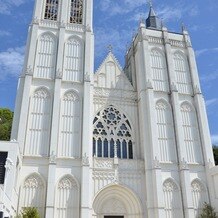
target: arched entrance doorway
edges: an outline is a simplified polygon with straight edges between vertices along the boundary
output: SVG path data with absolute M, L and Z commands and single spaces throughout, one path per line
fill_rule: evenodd
M 114 184 L 106 187 L 97 194 L 94 200 L 93 207 L 95 214 L 97 218 L 142 218 L 143 216 L 141 204 L 139 200 L 135 194 L 129 189 L 123 186 Z

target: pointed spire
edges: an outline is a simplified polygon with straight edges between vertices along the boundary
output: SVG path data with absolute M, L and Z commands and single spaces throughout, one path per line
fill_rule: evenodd
M 162 26 L 161 23 L 161 21 L 157 16 L 155 12 L 153 7 L 152 2 L 153 1 L 149 0 L 148 2 L 150 6 L 150 9 L 148 17 L 146 20 L 146 24 L 147 28 L 156 29 L 160 30 Z

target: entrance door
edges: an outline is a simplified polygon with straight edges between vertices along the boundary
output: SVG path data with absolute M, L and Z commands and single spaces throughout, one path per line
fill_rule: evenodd
M 104 216 L 104 218 L 124 218 L 124 216 Z

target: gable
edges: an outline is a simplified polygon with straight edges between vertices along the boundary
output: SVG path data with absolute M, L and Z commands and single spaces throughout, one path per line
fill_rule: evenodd
M 94 76 L 94 86 L 97 87 L 107 88 L 116 89 L 129 90 L 133 90 L 133 88 L 131 84 L 126 76 L 123 71 L 121 67 L 116 59 L 112 53 L 110 52 L 97 71 Z

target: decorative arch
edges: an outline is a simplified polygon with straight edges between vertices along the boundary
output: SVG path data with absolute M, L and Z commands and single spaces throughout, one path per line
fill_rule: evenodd
M 25 178 L 25 179 L 22 186 L 21 185 L 20 204 L 20 210 L 21 210 L 27 207 L 36 207 L 39 212 L 41 217 L 44 217 L 45 211 L 45 207 L 46 185 L 44 179 L 39 174 L 35 173 L 33 173 Z
M 57 21 L 58 15 L 59 4 L 59 0 L 44 0 L 46 1 L 45 8 L 44 19 L 49 20 Z
M 47 32 L 42 34 L 41 34 L 38 39 L 37 46 L 36 58 L 35 63 L 34 77 L 48 79 L 53 79 L 55 74 L 55 67 L 56 53 L 56 49 L 57 41 L 56 37 L 53 33 L 49 32 Z
M 178 87 L 178 91 L 181 93 L 186 94 L 190 94 L 193 92 L 192 89 L 192 84 L 190 72 L 189 66 L 188 62 L 187 57 L 184 53 L 180 51 L 175 51 L 173 57 L 174 61 L 174 65 L 176 76 L 176 80 Z
M 41 88 L 36 89 L 32 95 L 30 100 L 29 117 L 27 134 L 27 138 L 25 148 L 25 153 L 26 155 L 37 156 L 47 156 L 48 154 L 49 147 L 50 133 L 51 111 L 51 107 L 52 99 L 50 93 L 48 89 L 44 87 L 39 87 Z
M 196 113 L 194 106 L 189 102 L 183 102 L 180 107 L 182 119 L 183 138 L 184 140 L 185 150 L 186 148 L 187 161 L 190 163 L 201 163 L 202 161 L 202 156 L 201 143 L 200 139 L 199 130 Z
M 156 119 L 158 135 L 158 142 L 160 153 L 160 161 L 165 162 L 174 162 L 177 160 L 176 155 L 175 140 L 175 136 L 173 118 L 171 105 L 164 99 L 159 99 L 156 103 L 156 108 L 155 106 L 156 112 Z
M 70 17 L 70 23 L 78 24 L 82 24 L 83 22 L 83 0 L 70 0 L 71 4 Z
M 94 119 L 93 124 L 93 155 L 99 157 L 111 158 L 116 157 L 124 159 L 133 159 L 133 145 L 132 128 L 130 123 L 128 119 L 125 114 L 121 112 L 112 105 L 109 105 L 104 109 L 98 112 Z
M 56 218 L 68 218 L 72 217 L 72 213 L 74 217 L 79 217 L 79 186 L 77 180 L 71 175 L 64 175 L 59 181 L 57 185 L 56 191 L 56 195 L 55 210 L 56 210 L 55 215 Z
M 183 217 L 182 206 L 181 208 L 182 203 L 181 192 L 179 187 L 176 182 L 171 178 L 167 178 L 163 183 L 164 200 L 165 204 L 165 210 L 166 218 L 177 217 Z
M 70 81 L 81 82 L 83 77 L 82 72 L 82 53 L 83 43 L 80 37 L 76 36 L 72 36 L 70 37 L 69 37 L 65 44 L 64 59 L 64 67 L 63 80 L 68 81 Z
M 78 158 L 80 155 L 80 147 L 81 141 L 80 143 L 81 127 L 81 104 L 78 93 L 73 90 L 68 90 L 70 91 L 65 92 L 61 100 L 61 108 L 60 127 L 60 131 L 59 136 L 60 134 L 60 139 L 58 149 L 58 156 L 61 157 L 67 157 Z
M 161 50 L 157 48 L 153 48 L 150 52 L 150 58 L 152 73 L 154 88 L 157 91 L 169 91 L 168 77 L 167 68 L 166 58 L 165 55 L 162 50 Z
M 94 211 L 98 218 L 102 218 L 105 215 L 111 215 L 111 216 L 115 215 L 120 216 L 124 215 L 128 217 L 129 214 L 131 217 L 138 218 L 143 216 L 143 213 L 141 203 L 135 193 L 128 188 L 120 185 L 114 184 L 106 187 L 97 193 L 97 194 L 94 199 L 93 203 L 93 207 Z
M 195 214 L 196 217 L 198 217 L 202 211 L 205 202 L 209 203 L 207 202 L 209 201 L 208 196 L 207 189 L 203 182 L 200 179 L 196 178 L 191 182 L 192 198 Z

